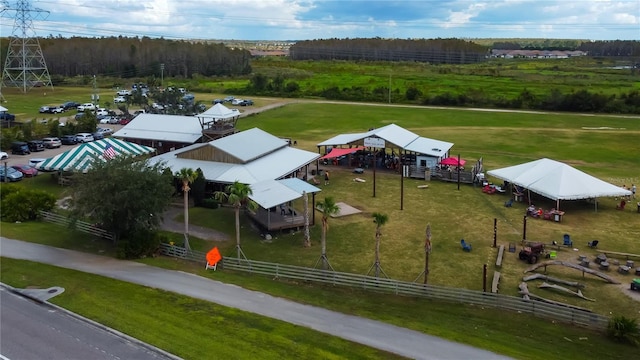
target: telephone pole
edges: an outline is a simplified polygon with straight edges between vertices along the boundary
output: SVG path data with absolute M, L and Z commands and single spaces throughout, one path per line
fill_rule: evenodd
M 14 19 L 13 31 L 9 43 L 2 76 L 2 86 L 21 88 L 24 93 L 34 87 L 53 87 L 43 54 L 32 21 L 40 18 L 44 21 L 50 12 L 36 8 L 32 8 L 29 0 L 18 0 L 11 6 L 8 0 L 2 0 L 1 16 Z M 16 14 L 11 17 L 9 13 Z

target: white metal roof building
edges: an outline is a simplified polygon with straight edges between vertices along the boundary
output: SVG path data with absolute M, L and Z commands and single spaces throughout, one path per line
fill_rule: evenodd
M 166 115 L 160 114 L 140 114 L 124 127 L 113 134 L 114 137 L 125 139 L 136 139 L 172 142 L 177 143 L 192 144 L 198 141 L 202 136 L 202 129 L 198 118 L 193 116 Z

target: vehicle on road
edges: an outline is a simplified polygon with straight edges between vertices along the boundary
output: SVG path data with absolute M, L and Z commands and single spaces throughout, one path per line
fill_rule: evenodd
M 24 176 L 23 174 L 12 167 L 7 167 L 6 170 L 6 175 L 5 172 L 5 168 L 4 166 L 0 166 L 0 181 L 4 183 L 7 179 L 11 182 L 20 181 Z
M 77 143 L 85 143 L 94 141 L 94 138 L 92 134 L 90 133 L 79 133 L 77 134 L 76 135 L 76 139 Z
M 60 139 L 61 143 L 64 145 L 73 145 L 77 144 L 77 140 L 75 135 L 63 135 Z
M 60 139 L 56 137 L 45 137 L 47 138 L 43 138 L 42 141 L 45 147 L 46 148 L 50 149 L 57 148 L 61 147 L 62 143 Z
M 24 177 L 33 177 L 38 175 L 38 171 L 34 166 L 23 164 L 17 164 L 10 167 L 22 173 Z
M 13 142 L 11 146 L 12 154 L 22 155 L 26 155 L 31 153 L 31 152 L 27 143 L 26 142 L 16 141 L 17 142 Z

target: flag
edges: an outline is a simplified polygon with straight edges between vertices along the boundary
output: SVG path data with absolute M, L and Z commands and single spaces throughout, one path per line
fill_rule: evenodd
M 112 145 L 108 143 L 105 148 L 103 152 L 103 157 L 106 159 L 112 159 L 117 155 Z

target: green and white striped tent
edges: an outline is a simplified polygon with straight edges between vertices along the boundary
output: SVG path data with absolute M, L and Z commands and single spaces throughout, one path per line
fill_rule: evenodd
M 67 151 L 39 163 L 35 166 L 38 170 L 47 171 L 77 171 L 86 172 L 95 160 L 105 161 L 108 159 L 104 154 L 106 148 L 110 145 L 113 149 L 116 155 L 129 155 L 136 156 L 153 153 L 157 150 L 153 148 L 113 138 L 106 138 L 101 140 L 85 143 L 77 146 Z

